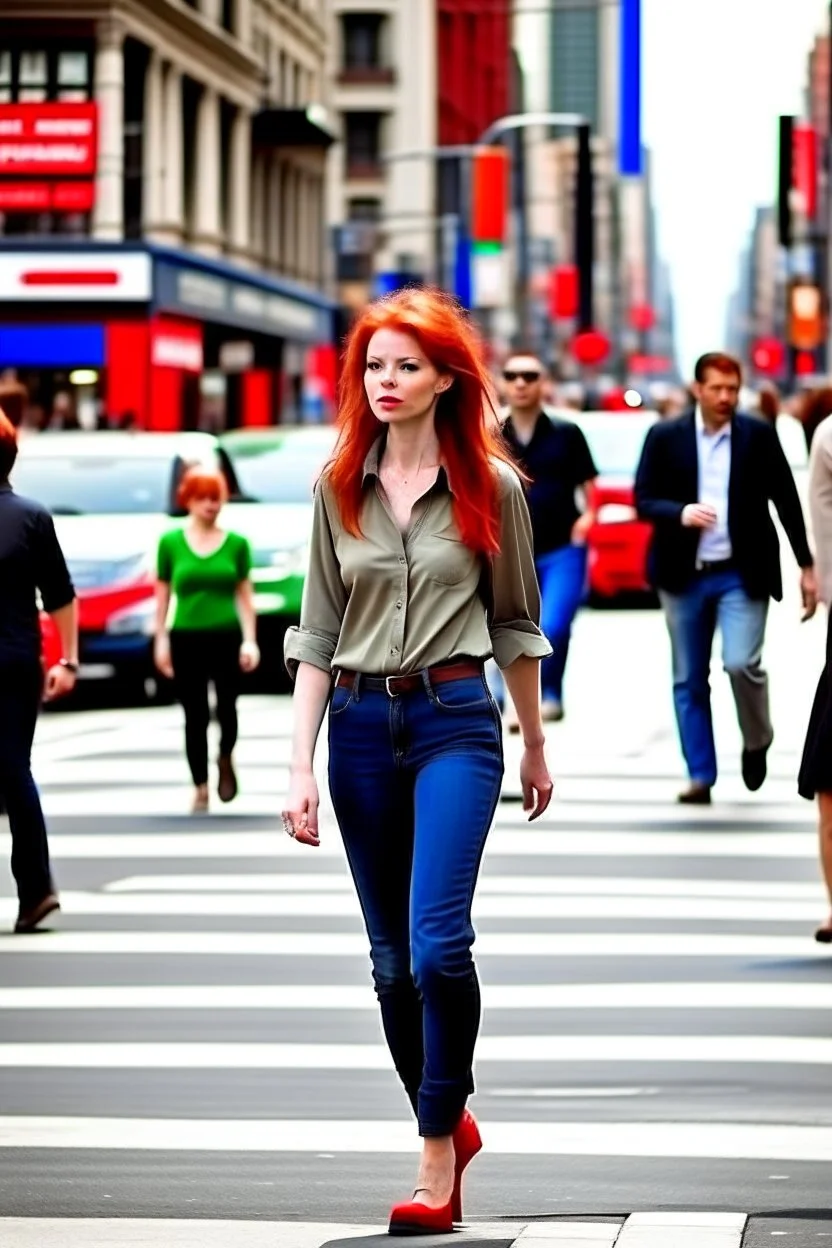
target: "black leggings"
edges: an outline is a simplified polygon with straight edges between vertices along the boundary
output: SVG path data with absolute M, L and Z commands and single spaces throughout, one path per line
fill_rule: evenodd
M 4 799 L 10 825 L 12 845 L 11 866 L 21 904 L 25 909 L 34 906 L 48 894 L 52 888 L 46 829 L 38 792 L 31 773 L 30 758 L 43 687 L 43 673 L 38 659 L 0 664 L 0 794 Z
M 185 740 L 187 757 L 194 785 L 206 784 L 208 779 L 208 728 L 210 715 L 208 696 L 208 681 L 213 682 L 216 695 L 216 710 L 220 731 L 220 757 L 231 755 L 237 740 L 238 726 L 236 703 L 240 687 L 239 653 L 242 635 L 239 631 L 173 630 L 170 635 L 171 656 L 174 673 L 176 693 L 185 713 Z

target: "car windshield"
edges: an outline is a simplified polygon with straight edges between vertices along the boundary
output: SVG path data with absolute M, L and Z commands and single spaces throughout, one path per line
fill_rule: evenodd
M 311 502 L 315 483 L 331 452 L 333 442 L 322 439 L 298 440 L 287 439 L 283 444 L 245 444 L 241 442 L 227 443 L 226 449 L 232 461 L 240 487 L 244 495 L 258 502 L 275 503 L 296 503 Z
M 55 515 L 120 514 L 168 513 L 170 507 L 171 461 L 166 457 L 124 459 L 106 456 L 49 457 L 41 455 L 28 457 L 22 452 L 13 470 L 11 481 L 16 491 L 39 502 Z
M 587 415 L 577 421 L 585 435 L 594 461 L 600 475 L 630 477 L 635 475 L 646 434 L 654 421 L 653 417 L 632 417 L 625 415 Z

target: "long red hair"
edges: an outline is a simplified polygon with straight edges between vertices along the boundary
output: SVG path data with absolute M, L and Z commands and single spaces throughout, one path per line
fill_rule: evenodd
M 353 536 L 361 536 L 360 517 L 363 500 L 363 466 L 368 452 L 385 427 L 371 411 L 364 384 L 369 341 L 379 329 L 391 329 L 413 335 L 436 370 L 453 376 L 452 386 L 438 397 L 435 415 L 436 432 L 453 491 L 452 511 L 464 545 L 487 556 L 499 553 L 500 525 L 498 487 L 494 458 L 514 465 L 501 437 L 490 377 L 484 363 L 479 335 L 452 298 L 439 290 L 420 288 L 401 291 L 370 304 L 353 325 L 346 344 L 340 383 L 338 425 L 340 432 L 333 458 L 326 471 L 338 504 L 343 525 Z

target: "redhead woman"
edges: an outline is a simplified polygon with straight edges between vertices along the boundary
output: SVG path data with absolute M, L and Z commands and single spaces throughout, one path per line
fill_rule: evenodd
M 194 786 L 193 813 L 201 813 L 209 809 L 208 770 L 209 681 L 214 683 L 220 732 L 217 793 L 221 801 L 229 802 L 237 795 L 238 785 L 232 757 L 238 734 L 237 702 L 241 672 L 252 672 L 259 664 L 253 591 L 250 579 L 251 551 L 246 538 L 221 528 L 218 521 L 228 490 L 222 473 L 193 466 L 184 473 L 178 492 L 178 503 L 190 513 L 186 524 L 161 536 L 157 558 L 157 607 L 154 658 L 159 671 L 173 680 L 184 711 L 186 752 Z M 172 594 L 176 600 L 170 632 L 168 618 Z
M 310 847 L 319 845 L 318 792 L 312 761 L 324 714 L 328 714 L 330 794 L 370 940 L 373 977 L 390 1054 L 417 1118 L 423 1148 L 413 1199 L 392 1208 L 390 1234 L 448 1233 L 461 1217 L 461 1174 L 482 1143 L 468 1106 L 481 997 L 472 954 L 471 906 L 479 865 L 499 797 L 503 768 L 500 718 L 482 671 L 492 653 L 502 669 L 518 713 L 524 746 L 521 768 L 524 809 L 536 819 L 549 805 L 553 788 L 545 758 L 539 694 L 539 664 L 551 651 L 538 626 L 539 594 L 534 570 L 530 521 L 520 478 L 508 458 L 490 408 L 490 381 L 475 333 L 454 302 L 437 291 L 410 289 L 365 308 L 352 330 L 345 353 L 336 451 L 315 490 L 313 538 L 300 627 L 286 634 L 285 657 L 295 683 L 292 766 L 283 816 L 285 832 Z

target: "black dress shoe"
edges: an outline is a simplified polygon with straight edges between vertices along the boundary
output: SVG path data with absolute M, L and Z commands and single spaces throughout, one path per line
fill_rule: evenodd
M 711 805 L 711 787 L 705 783 L 699 782 L 692 782 L 689 788 L 680 793 L 677 798 L 678 803 L 686 805 Z
M 25 908 L 21 905 L 14 930 L 17 934 L 33 932 L 49 915 L 60 909 L 60 904 L 57 895 L 53 893 L 49 893 L 36 904 Z
M 742 778 L 748 790 L 753 791 L 759 790 L 765 781 L 767 773 L 767 753 L 770 746 L 755 750 L 743 749 L 741 761 Z

